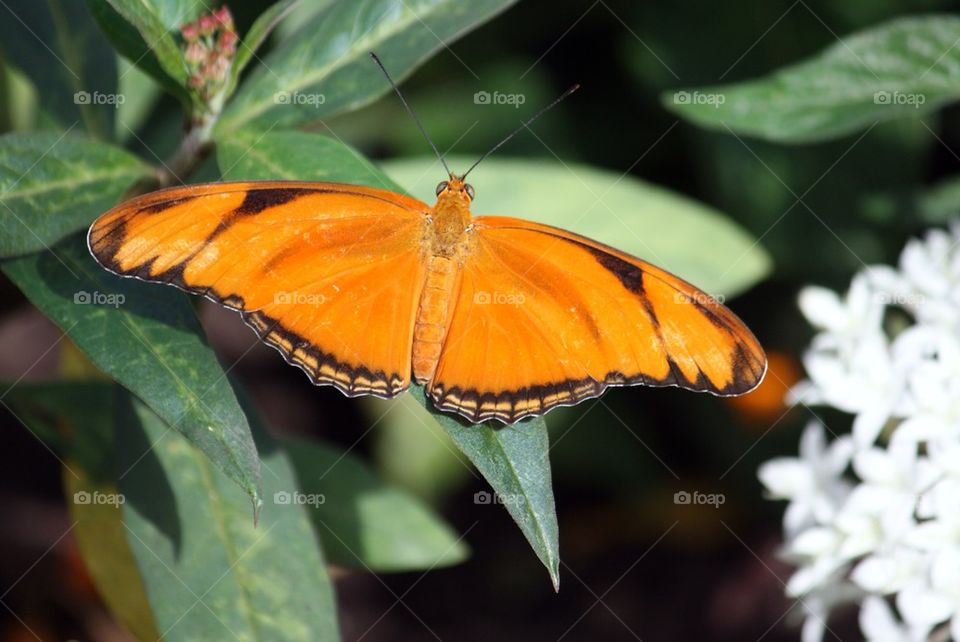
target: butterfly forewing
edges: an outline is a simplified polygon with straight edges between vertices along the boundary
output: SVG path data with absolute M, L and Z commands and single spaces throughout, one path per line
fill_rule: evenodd
M 334 385 L 347 394 L 394 396 L 409 386 L 413 326 L 424 277 L 423 228 L 428 207 L 419 201 L 387 191 L 349 185 L 318 183 L 273 182 L 269 183 L 221 183 L 163 190 L 129 201 L 100 217 L 89 230 L 89 246 L 100 263 L 118 274 L 175 285 L 243 311 L 244 318 L 265 342 L 277 348 L 290 362 L 304 369 L 314 382 Z
M 765 356 L 754 336 L 732 312 L 683 280 L 627 254 L 563 230 L 516 219 L 496 217 L 475 218 L 474 241 L 464 262 L 462 284 L 430 393 L 439 408 L 457 412 L 476 422 L 494 418 L 511 423 L 524 417 L 599 395 L 607 386 L 637 384 L 680 387 L 722 395 L 745 393 L 758 384 L 765 370 Z

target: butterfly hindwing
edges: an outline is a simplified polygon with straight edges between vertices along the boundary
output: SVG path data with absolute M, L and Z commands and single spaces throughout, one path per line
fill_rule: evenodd
M 680 387 L 722 395 L 740 394 L 756 387 L 765 372 L 765 357 L 757 340 L 731 311 L 685 281 L 636 258 L 586 238 L 549 226 L 504 217 L 477 217 L 474 226 L 474 238 L 464 262 L 462 282 L 438 366 L 429 392 L 440 409 L 458 412 L 477 422 L 495 418 L 507 423 L 600 394 L 607 386 L 638 384 Z
M 289 362 L 302 368 L 316 384 L 331 384 L 348 394 L 395 395 L 408 387 L 414 319 L 424 278 L 422 236 L 428 206 L 414 199 L 383 190 L 341 184 L 283 182 L 209 184 L 162 190 L 128 201 L 100 217 L 89 230 L 88 242 L 92 253 L 103 266 L 119 274 L 172 285 L 200 294 L 239 310 L 263 340 L 279 350 Z

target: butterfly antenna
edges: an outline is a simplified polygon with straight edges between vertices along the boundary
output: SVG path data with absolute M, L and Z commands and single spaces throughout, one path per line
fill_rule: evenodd
M 378 66 L 390 84 L 402 103 L 433 150 L 449 176 L 451 174 L 450 169 L 434 143 L 427 133 L 421 122 L 409 104 L 404 97 L 381 61 L 377 55 L 371 51 L 370 56 Z
M 555 106 L 580 88 L 580 84 L 575 84 L 549 104 L 542 108 L 531 117 L 525 121 L 516 129 L 483 155 L 461 176 L 461 180 L 465 179 L 468 174 L 484 160 L 510 140 L 521 131 L 526 128 L 543 114 Z

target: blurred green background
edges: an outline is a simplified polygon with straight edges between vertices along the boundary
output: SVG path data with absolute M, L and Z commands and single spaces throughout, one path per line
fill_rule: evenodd
M 548 415 L 563 559 L 561 592 L 554 594 L 538 562 L 504 510 L 474 503 L 474 494 L 486 488 L 437 436 L 402 411 L 392 413 L 357 444 L 358 436 L 386 410 L 385 402 L 348 400 L 333 390 L 316 388 L 266 348 L 258 348 L 234 370 L 248 386 L 272 427 L 353 446 L 391 479 L 430 501 L 465 537 L 474 554 L 465 564 L 423 574 L 341 574 L 336 583 L 344 639 L 388 640 L 455 639 L 682 640 L 799 640 L 781 590 L 789 569 L 776 560 L 782 506 L 764 501 L 755 473 L 761 460 L 795 451 L 799 431 L 814 411 L 783 406 L 782 393 L 801 376 L 798 358 L 811 334 L 795 307 L 797 289 L 812 282 L 842 289 L 863 264 L 894 262 L 906 238 L 955 214 L 951 199 L 938 200 L 934 187 L 960 167 L 960 112 L 954 107 L 920 117 L 895 120 L 830 142 L 788 146 L 697 128 L 662 107 L 663 91 L 751 79 L 818 52 L 841 36 L 900 15 L 956 10 L 958 3 L 937 1 L 657 2 L 587 1 L 560 3 L 521 2 L 435 56 L 401 86 L 440 149 L 463 158 L 480 156 L 536 109 L 576 82 L 583 88 L 501 149 L 500 155 L 584 163 L 665 186 L 720 209 L 760 240 L 774 262 L 768 279 L 727 303 L 748 323 L 771 355 L 771 374 L 763 391 L 736 403 L 674 390 L 628 389 Z M 58 463 L 10 416 L 2 415 L 6 445 L 0 458 L 0 489 L 5 521 L 0 558 L 3 597 L 35 629 L 49 632 L 49 639 L 125 639 L 108 622 L 73 550 L 47 557 L 20 583 L 24 559 L 36 559 L 65 521 Z M 430 149 L 392 94 L 359 111 L 324 122 L 314 130 L 339 137 L 377 160 L 424 156 Z M 1 282 L 0 348 L 4 379 L 39 378 L 56 370 L 56 354 L 41 355 L 57 334 L 8 282 Z M 177 102 L 164 96 L 150 109 L 124 108 L 127 146 L 147 157 L 169 157 L 181 127 Z M 21 73 L 0 61 L 0 131 L 44 127 L 45 115 Z M 245 348 L 248 332 L 234 315 L 206 306 L 202 314 L 211 341 L 226 358 Z M 726 496 L 720 508 L 675 505 L 674 492 L 693 489 Z M 475 212 L 524 217 L 525 211 L 485 211 L 484 192 L 498 192 L 499 183 L 486 180 L 482 166 L 470 178 L 478 193 Z M 32 639 L 18 618 L 0 610 L 2 640 Z M 474 93 L 523 94 L 523 106 L 476 104 Z M 232 2 L 241 31 L 269 2 Z M 136 74 L 128 74 L 131 96 L 159 96 Z M 846 638 L 852 623 L 841 620 L 834 629 Z M 297 11 L 305 15 L 325 4 L 312 1 Z M 824 416 L 842 428 L 845 417 Z

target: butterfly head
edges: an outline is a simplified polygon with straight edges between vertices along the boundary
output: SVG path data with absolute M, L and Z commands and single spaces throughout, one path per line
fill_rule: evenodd
M 463 178 L 451 173 L 448 180 L 443 181 L 437 185 L 436 192 L 438 199 L 449 198 L 462 200 L 466 206 L 474 199 L 475 195 L 474 188 L 463 180 Z

